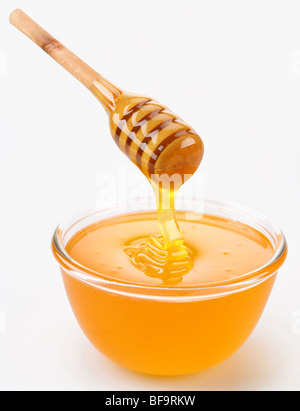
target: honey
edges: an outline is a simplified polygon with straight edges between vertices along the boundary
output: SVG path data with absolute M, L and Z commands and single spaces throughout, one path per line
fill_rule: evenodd
M 225 218 L 220 210 L 214 214 L 175 210 L 177 191 L 196 171 L 202 160 L 204 148 L 201 138 L 190 126 L 166 107 L 150 97 L 131 94 L 115 86 L 86 64 L 36 23 L 21 10 L 15 10 L 10 17 L 10 21 L 91 91 L 107 112 L 111 134 L 118 147 L 141 171 L 152 185 L 158 210 L 124 214 L 99 220 L 81 227 L 66 243 L 58 227 L 53 240 L 53 251 L 60 265 L 66 290 L 77 320 L 90 341 L 106 356 L 131 369 L 152 374 L 173 375 L 195 372 L 216 364 L 231 355 L 247 338 L 255 326 L 264 308 L 279 268 L 286 256 L 286 246 L 284 236 L 277 228 L 260 230 L 239 220 L 240 214 L 236 213 L 234 218 Z
M 91 273 L 83 281 L 70 274 L 65 258 L 61 258 L 53 249 L 61 265 L 63 278 L 68 297 L 79 324 L 94 346 L 109 358 L 126 367 L 136 371 L 159 375 L 175 375 L 191 373 L 213 366 L 233 354 L 248 337 L 259 319 L 275 280 L 275 275 L 267 276 L 255 284 L 235 285 L 251 272 L 267 264 L 274 253 L 273 244 L 261 233 L 248 225 L 229 219 L 177 210 L 177 220 L 182 229 L 188 254 L 193 262 L 193 268 L 185 273 L 160 264 L 166 260 L 160 256 L 156 261 L 152 256 L 153 271 L 149 270 L 150 264 L 137 255 L 135 251 L 146 247 L 150 238 L 155 238 L 158 231 L 157 212 L 153 210 L 148 212 L 136 212 L 99 220 L 78 231 L 68 242 L 65 248 L 71 258 Z
M 177 218 L 183 231 L 188 256 L 193 263 L 193 269 L 181 272 L 181 264 L 176 268 L 176 256 L 167 258 L 168 250 L 159 254 L 154 243 L 152 254 L 140 251 L 146 248 L 150 237 L 157 239 L 158 226 L 156 212 L 150 212 L 131 213 L 104 220 L 85 228 L 76 234 L 67 244 L 66 251 L 72 258 L 82 265 L 94 271 L 104 278 L 132 284 L 147 286 L 171 286 L 175 287 L 200 286 L 236 279 L 266 264 L 273 255 L 273 247 L 267 238 L 256 230 L 241 223 L 234 223 L 230 220 L 188 212 L 177 212 Z

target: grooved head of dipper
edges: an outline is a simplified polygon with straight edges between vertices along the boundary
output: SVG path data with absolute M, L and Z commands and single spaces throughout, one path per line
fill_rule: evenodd
M 153 164 L 149 164 L 149 175 L 158 175 L 167 174 L 169 177 L 180 176 L 183 183 L 193 175 L 199 166 L 203 157 L 204 151 L 204 146 L 200 137 L 196 134 L 190 134 L 178 137 L 165 146 Z

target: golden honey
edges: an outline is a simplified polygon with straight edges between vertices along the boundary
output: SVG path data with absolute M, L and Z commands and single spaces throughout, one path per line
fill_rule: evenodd
M 228 357 L 245 341 L 258 321 L 273 285 L 275 275 L 264 278 L 254 286 L 242 286 L 236 290 L 223 286 L 237 283 L 252 271 L 264 266 L 274 254 L 274 247 L 264 234 L 243 223 L 214 216 L 181 211 L 177 212 L 178 222 L 183 232 L 188 253 L 193 262 L 193 268 L 190 272 L 174 273 L 170 267 L 161 265 L 163 258 L 153 259 L 154 271 L 149 270 L 149 260 L 145 265 L 146 269 L 141 268 L 143 260 L 136 261 L 135 250 L 147 246 L 148 239 L 158 234 L 157 212 L 130 213 L 98 221 L 77 232 L 66 245 L 66 251 L 74 261 L 94 273 L 84 282 L 71 275 L 62 263 L 62 274 L 70 302 L 81 327 L 92 343 L 107 356 L 120 364 L 137 371 L 163 375 L 175 375 L 195 372 L 214 365 Z M 101 283 L 98 287 L 97 275 Z M 102 280 L 106 281 L 102 288 Z
M 266 237 L 254 229 L 240 223 L 232 224 L 232 221 L 208 216 L 203 216 L 190 212 L 177 212 L 177 216 L 184 235 L 187 252 L 193 263 L 193 269 L 180 273 L 180 263 L 177 271 L 168 258 L 168 250 L 159 254 L 155 249 L 151 257 L 143 259 L 147 253 L 137 256 L 138 252 L 146 248 L 150 237 L 156 238 L 158 231 L 157 216 L 156 212 L 141 212 L 124 215 L 101 221 L 82 230 L 68 242 L 66 249 L 67 253 L 80 264 L 99 273 L 100 276 L 118 281 L 147 286 L 160 286 L 164 284 L 175 286 L 198 286 L 235 279 L 262 266 L 268 262 L 273 254 L 273 247 Z
M 74 313 L 85 334 L 98 349 L 116 362 L 134 370 L 153 374 L 174 375 L 195 372 L 213 365 L 227 358 L 244 342 L 254 328 L 264 308 L 279 268 L 286 256 L 285 236 L 274 227 L 272 235 L 267 228 L 260 230 L 239 220 L 240 214 L 236 214 L 234 219 L 226 218 L 219 213 L 202 215 L 195 212 L 175 211 L 176 195 L 183 183 L 194 174 L 201 162 L 204 150 L 202 140 L 194 130 L 166 107 L 149 97 L 134 95 L 115 86 L 86 64 L 47 32 L 21 10 L 15 10 L 10 17 L 10 21 L 89 89 L 104 107 L 108 115 L 111 134 L 118 147 L 143 173 L 153 186 L 158 212 L 139 212 L 101 219 L 81 228 L 65 244 L 61 229 L 57 228 L 53 241 L 53 251 L 61 267 L 64 282 Z

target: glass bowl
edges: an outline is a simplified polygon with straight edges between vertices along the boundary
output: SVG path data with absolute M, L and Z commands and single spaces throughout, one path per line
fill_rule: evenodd
M 271 242 L 274 252 L 273 256 L 265 265 L 254 271 L 246 273 L 235 279 L 200 286 L 176 287 L 142 286 L 113 280 L 83 266 L 74 260 L 65 250 L 66 245 L 74 235 L 84 228 L 98 221 L 130 212 L 153 209 L 149 201 L 129 201 L 125 204 L 113 203 L 102 206 L 93 206 L 76 214 L 59 225 L 54 234 L 52 244 L 53 253 L 59 264 L 66 291 L 75 316 L 84 333 L 94 346 L 104 355 L 123 366 L 139 372 L 158 375 L 179 375 L 197 372 L 215 365 L 229 357 L 245 342 L 255 327 L 264 309 L 273 286 L 278 270 L 286 259 L 287 247 L 284 235 L 278 227 L 258 212 L 243 206 L 225 201 L 207 199 L 184 201 L 184 210 L 224 218 L 245 224 L 259 231 Z

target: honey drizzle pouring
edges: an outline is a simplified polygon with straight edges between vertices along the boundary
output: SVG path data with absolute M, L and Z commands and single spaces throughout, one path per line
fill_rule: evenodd
M 152 181 L 151 183 L 153 187 L 157 204 L 158 222 L 160 229 L 161 235 L 151 237 L 146 239 L 140 238 L 130 242 L 129 246 L 125 247 L 125 251 L 136 267 L 143 271 L 149 276 L 161 279 L 163 285 L 173 285 L 181 282 L 183 276 L 189 272 L 193 266 L 192 253 L 184 244 L 184 237 L 177 223 L 175 212 L 175 202 L 177 191 L 173 185 L 165 189 L 161 187 L 156 183 Z
M 151 183 L 156 197 L 158 220 L 161 235 L 146 239 L 134 239 L 126 246 L 125 250 L 134 264 L 148 275 L 162 279 L 163 284 L 179 283 L 181 279 L 192 267 L 192 259 L 188 249 L 184 244 L 184 239 L 176 220 L 175 209 L 175 203 L 177 192 L 181 186 L 197 169 L 202 159 L 204 149 L 202 141 L 195 131 L 180 118 L 171 112 L 168 108 L 149 97 L 133 95 L 115 86 L 90 67 L 48 33 L 21 10 L 15 10 L 10 17 L 10 22 L 27 36 L 90 90 L 101 103 L 108 114 L 111 134 L 115 142 L 123 153 L 139 168 Z

